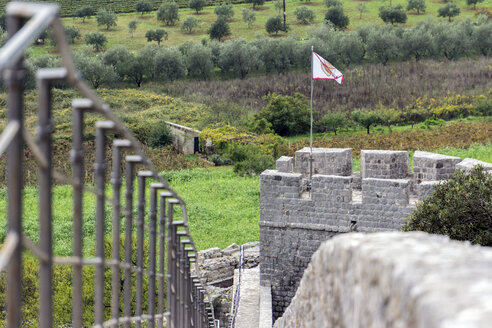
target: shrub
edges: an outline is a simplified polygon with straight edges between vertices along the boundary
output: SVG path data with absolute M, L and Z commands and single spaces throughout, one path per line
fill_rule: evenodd
M 363 13 L 368 11 L 366 4 L 360 3 L 356 5 L 358 6 L 356 7 L 359 12 L 359 15 L 360 13 L 359 19 L 362 19 L 362 15 Z
M 313 10 L 307 7 L 303 6 L 299 7 L 297 7 L 294 12 L 295 16 L 296 14 L 296 19 L 303 24 L 306 24 L 311 23 L 314 21 L 315 15 Z
M 156 78 L 162 80 L 166 80 L 171 81 L 184 78 L 186 74 L 186 66 L 182 55 L 177 48 L 164 48 L 164 50 L 158 52 L 155 57 L 154 66 L 154 70 Z
M 152 11 L 152 5 L 149 1 L 145 0 L 141 0 L 135 3 L 135 9 L 136 11 L 141 13 L 141 15 L 142 17 L 144 13 Z
M 221 16 L 219 16 L 217 20 L 213 23 L 211 25 L 208 31 L 208 33 L 210 37 L 210 39 L 215 39 L 220 41 L 223 37 L 228 36 L 231 34 L 230 28 L 225 17 Z
M 138 23 L 138 21 L 136 20 L 131 20 L 128 25 L 129 31 L 131 34 L 133 39 L 133 37 L 134 33 L 136 30 Z
M 167 25 L 175 25 L 175 21 L 179 21 L 179 7 L 177 3 L 175 2 L 164 2 L 157 12 L 157 20 L 164 22 Z
M 331 22 L 337 29 L 342 29 L 346 28 L 349 24 L 349 18 L 348 16 L 344 14 L 344 12 L 342 8 L 338 6 L 329 9 L 325 16 L 325 21 Z
M 284 136 L 293 135 L 309 131 L 310 123 L 310 113 L 307 102 L 302 94 L 296 93 L 294 97 L 288 96 L 283 96 L 274 93 L 264 97 L 264 100 L 268 101 L 267 106 L 262 109 L 259 113 L 255 115 L 255 120 L 265 119 L 272 125 L 272 129 L 279 135 Z
M 402 6 L 398 5 L 394 7 L 384 7 L 384 6 L 379 8 L 379 17 L 386 23 L 390 23 L 393 25 L 396 23 L 405 23 L 407 20 L 407 16 Z
M 233 5 L 231 4 L 220 4 L 215 7 L 214 12 L 217 16 L 219 18 L 223 18 L 227 21 L 229 21 L 234 15 Z
M 418 230 L 436 234 L 443 234 L 457 240 L 467 240 L 475 244 L 486 246 L 492 246 L 492 176 L 485 171 L 480 166 L 476 166 L 470 172 L 466 173 L 460 170 L 456 171 L 450 179 L 435 186 L 433 194 L 419 204 L 403 228 L 406 231 Z
M 85 6 L 83 7 L 82 7 L 75 12 L 75 17 L 78 17 L 83 19 L 83 22 L 85 22 L 85 18 L 89 18 L 95 14 L 95 13 L 94 9 L 90 6 Z
M 185 31 L 190 34 L 194 31 L 192 30 L 196 28 L 199 26 L 199 20 L 192 16 L 188 16 L 183 22 L 183 23 L 180 30 Z
M 256 15 L 254 11 L 248 8 L 243 8 L 242 11 L 242 20 L 248 24 L 248 28 L 251 28 L 253 24 L 256 20 Z
M 149 128 L 148 134 L 146 142 L 147 145 L 152 148 L 156 148 L 172 144 L 173 140 L 173 136 L 170 127 L 163 121 L 158 121 L 151 125 Z
M 205 0 L 190 0 L 189 3 L 189 8 L 196 10 L 197 15 L 203 8 L 204 8 L 206 4 Z
M 265 26 L 267 33 L 271 34 L 274 33 L 277 35 L 279 31 L 283 31 L 284 30 L 283 21 L 281 17 L 282 16 L 277 16 L 273 17 L 269 17 L 267 21 Z
M 146 37 L 148 42 L 155 41 L 160 45 L 160 43 L 163 39 L 166 40 L 168 39 L 168 34 L 165 30 L 161 29 L 157 29 L 155 30 L 150 30 L 146 32 L 145 37 Z
M 89 45 L 90 45 L 97 51 L 99 51 L 106 47 L 107 42 L 108 42 L 106 37 L 103 33 L 96 31 L 94 32 L 90 32 L 85 35 L 85 42 Z
M 103 25 L 105 25 L 107 30 L 112 27 L 117 25 L 116 20 L 117 22 L 117 16 L 114 12 L 101 9 L 103 10 L 99 10 L 96 17 L 98 26 Z
M 210 161 L 213 162 L 216 166 L 231 165 L 232 163 L 232 162 L 228 157 L 224 157 L 217 154 L 214 154 L 208 157 L 209 162 Z
M 482 24 L 477 27 L 473 30 L 473 39 L 474 47 L 478 52 L 484 56 L 492 56 L 492 22 L 490 23 Z
M 438 9 L 438 17 L 448 17 L 448 21 L 451 22 L 451 18 L 459 15 L 460 13 L 460 9 L 456 4 L 452 3 L 448 3 L 447 5 Z
M 418 15 L 421 12 L 425 12 L 426 7 L 425 0 L 408 0 L 407 9 L 407 11 L 416 10 Z
M 367 36 L 367 46 L 366 46 L 368 57 L 374 61 L 381 63 L 385 65 L 391 60 L 398 58 L 399 55 L 401 55 L 400 51 L 401 38 L 396 35 L 393 30 L 383 29 L 372 29 Z
M 275 162 L 272 156 L 264 153 L 259 146 L 250 144 L 244 145 L 239 144 L 234 146 L 233 150 L 231 152 L 231 159 L 234 164 L 234 172 L 239 175 L 257 175 L 264 171 L 264 170 L 274 168 Z

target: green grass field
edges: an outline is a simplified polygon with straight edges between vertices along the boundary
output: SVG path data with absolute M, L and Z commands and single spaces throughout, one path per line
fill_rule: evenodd
M 164 28 L 169 34 L 168 40 L 161 43 L 166 46 L 176 46 L 188 41 L 199 41 L 204 38 L 208 38 L 207 31 L 212 22 L 216 20 L 216 16 L 213 11 L 215 7 L 207 7 L 197 15 L 194 10 L 183 8 L 179 10 L 180 20 L 175 26 L 167 26 L 157 20 L 155 11 L 142 16 L 138 13 L 118 14 L 117 27 L 111 28 L 108 32 L 104 26 L 97 26 L 95 17 L 87 19 L 84 24 L 80 18 L 62 18 L 65 26 L 75 26 L 81 30 L 82 38 L 75 43 L 74 50 L 85 43 L 83 37 L 86 33 L 96 30 L 103 31 L 108 39 L 108 47 L 123 45 L 132 50 L 137 50 L 143 47 L 146 43 L 145 32 L 151 29 Z M 283 36 L 289 35 L 297 39 L 305 38 L 324 21 L 324 16 L 327 10 L 323 2 L 319 1 L 303 2 L 296 0 L 286 0 L 287 21 L 291 31 L 278 35 Z M 250 29 L 246 23 L 242 21 L 241 8 L 249 8 L 252 4 L 239 4 L 234 6 L 234 16 L 230 24 L 232 34 L 230 38 L 242 38 L 251 40 L 258 36 L 268 36 L 265 30 L 265 23 L 269 17 L 278 15 L 273 2 L 267 2 L 256 10 L 256 21 Z M 384 2 L 377 0 L 367 1 L 349 0 L 344 2 L 344 10 L 350 19 L 349 31 L 355 29 L 360 25 L 369 24 L 384 24 L 378 15 L 380 6 L 388 5 L 389 1 Z M 440 20 L 444 18 L 437 18 L 437 9 L 445 4 L 440 0 L 426 0 L 427 9 L 425 14 L 408 13 L 408 18 L 406 26 L 411 26 L 420 21 L 426 19 L 429 15 Z M 293 11 L 299 6 L 307 6 L 315 11 L 316 16 L 313 24 L 303 25 L 297 22 Z M 192 15 L 201 20 L 201 27 L 191 34 L 183 33 L 180 28 L 185 18 Z M 456 19 L 475 18 L 476 11 L 463 0 L 456 2 L 462 12 Z M 34 55 L 54 51 L 54 47 L 48 46 L 37 46 L 32 49 Z M 128 29 L 128 23 L 134 19 L 138 20 L 139 24 L 133 38 Z M 365 4 L 368 11 L 363 14 L 361 19 L 356 6 L 361 3 Z M 477 5 L 477 8 L 492 8 L 492 0 L 487 0 Z M 400 4 L 406 8 L 407 0 L 392 0 L 392 6 Z

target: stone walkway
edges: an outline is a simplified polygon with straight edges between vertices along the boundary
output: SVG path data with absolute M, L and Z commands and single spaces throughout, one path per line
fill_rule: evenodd
M 236 321 L 235 328 L 258 328 L 259 324 L 260 310 L 259 312 L 260 302 L 259 275 L 259 267 L 248 269 L 244 269 L 241 273 L 241 277 L 240 296 L 238 310 L 236 317 Z M 235 284 L 237 280 L 237 272 L 235 275 Z

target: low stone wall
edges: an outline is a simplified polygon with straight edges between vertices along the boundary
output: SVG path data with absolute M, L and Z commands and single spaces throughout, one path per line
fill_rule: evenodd
M 324 243 L 314 255 L 300 283 L 297 293 L 281 318 L 276 321 L 274 327 L 278 328 L 291 327 L 375 327 L 379 328 L 390 327 L 424 328 L 439 327 L 465 327 L 469 328 L 490 327 L 492 322 L 492 248 L 475 246 L 462 242 L 450 241 L 447 237 L 427 234 L 419 232 L 403 233 L 397 232 L 367 234 L 355 233 L 339 235 Z

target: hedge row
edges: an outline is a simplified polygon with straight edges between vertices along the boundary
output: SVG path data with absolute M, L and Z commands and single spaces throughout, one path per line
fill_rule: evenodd
M 74 16 L 76 11 L 80 8 L 86 6 L 92 6 L 96 11 L 99 9 L 105 9 L 113 11 L 117 13 L 126 13 L 135 11 L 135 3 L 140 0 L 101 0 L 103 1 L 95 0 L 37 0 L 37 2 L 44 2 L 55 3 L 59 5 L 61 9 L 61 16 Z M 166 1 L 160 0 L 154 0 L 156 1 L 148 0 L 152 3 L 154 10 L 156 10 Z M 178 4 L 180 8 L 187 8 L 189 5 L 189 0 L 175 0 Z M 5 5 L 12 0 L 0 0 L 0 11 L 5 13 Z M 223 2 L 220 0 L 206 0 L 206 6 L 212 6 Z M 245 0 L 229 0 L 228 3 L 238 4 L 246 2 Z

